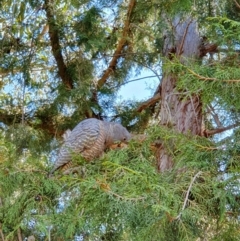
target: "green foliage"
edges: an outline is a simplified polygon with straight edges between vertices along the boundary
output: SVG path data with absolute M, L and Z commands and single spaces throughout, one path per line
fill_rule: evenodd
M 239 21 L 240 17 L 239 19 L 240 15 L 239 12 L 239 8 L 236 3 L 237 2 L 234 1 L 226 3 L 226 13 L 227 17 L 233 20 Z
M 75 25 L 77 36 L 79 46 L 83 45 L 85 47 L 86 51 L 93 50 L 100 51 L 106 48 L 106 39 L 105 28 L 101 27 L 101 24 L 103 20 L 100 13 L 101 13 L 100 9 L 99 9 L 95 7 L 91 7 L 90 9 L 83 14 L 80 15 L 80 20 L 76 22 L 76 27 Z
M 48 28 L 50 23 L 46 15 L 46 4 L 41 1 L 3 1 L 1 2 L 0 61 L 0 129 L 0 235 L 4 235 L 5 240 L 16 240 L 17 234 L 20 230 L 24 239 L 33 234 L 39 240 L 75 240 L 81 236 L 85 240 L 157 240 L 239 240 L 239 171 L 239 127 L 240 96 L 239 45 L 239 11 L 234 2 L 201 0 L 195 1 L 184 0 L 178 1 L 136 1 L 130 12 L 129 4 L 134 1 L 105 0 L 97 1 L 84 0 L 52 1 L 54 28 L 58 36 L 52 36 Z M 117 100 L 117 94 L 121 87 L 131 81 L 134 74 L 138 75 L 146 68 L 156 75 L 171 75 L 177 79 L 175 92 L 167 94 L 177 96 L 182 102 L 192 100 L 193 96 L 198 95 L 202 105 L 202 121 L 208 131 L 234 125 L 226 135 L 214 137 L 194 136 L 190 133 L 178 133 L 173 126 L 167 128 L 159 125 L 157 107 L 163 106 L 171 111 L 172 106 L 161 105 L 169 96 L 163 96 L 158 106 L 152 105 L 139 111 L 143 101 Z M 122 123 L 134 134 L 143 134 L 143 141 L 133 139 L 125 149 L 107 151 L 104 156 L 91 162 L 86 162 L 76 155 L 72 163 L 79 167 L 79 173 L 64 175 L 59 171 L 52 178 L 48 178 L 48 171 L 56 157 L 60 137 L 67 128 L 72 129 L 80 120 L 93 116 Z M 163 50 L 169 35 L 175 36 L 171 23 L 173 18 L 190 15 L 199 21 L 202 34 L 207 36 L 207 42 L 202 44 L 218 44 L 218 53 L 210 53 L 202 58 L 185 60 L 184 66 L 176 55 L 168 59 Z M 157 171 L 157 151 L 162 144 L 175 165 L 171 170 L 161 173 Z M 72 82 L 73 88 L 69 90 L 61 76 L 62 71 Z M 60 49 L 57 49 L 57 59 L 53 54 L 54 43 L 59 42 Z M 98 81 L 104 79 L 105 73 L 110 73 L 102 85 L 98 85 Z
M 5 154 L 5 158 L 1 165 L 0 179 L 3 204 L 0 209 L 0 214 L 2 226 L 2 230 L 10 236 L 20 227 L 24 232 L 34 234 L 40 241 L 47 237 L 49 230 L 54 241 L 56 237 L 73 241 L 75 235 L 85 235 L 90 240 L 110 237 L 114 240 L 171 240 L 192 240 L 205 235 L 204 231 L 206 227 L 210 225 L 211 235 L 217 232 L 219 237 L 223 237 L 230 229 L 236 234 L 238 227 L 232 223 L 236 221 L 227 218 L 226 212 L 236 212 L 240 208 L 235 190 L 230 187 L 236 185 L 237 175 L 223 181 L 217 173 L 223 150 L 219 149 L 210 142 L 204 138 L 197 138 L 176 133 L 170 130 L 154 126 L 149 129 L 146 140 L 142 143 L 131 141 L 128 148 L 110 151 L 101 158 L 90 163 L 81 161 L 79 174 L 63 175 L 59 173 L 50 179 L 46 177 L 45 166 L 36 165 L 36 160 L 30 156 L 17 160 L 17 156 L 13 155 L 14 161 L 8 168 L 11 172 L 6 172 L 6 164 L 7 158 L 11 158 L 11 153 Z M 150 151 L 150 146 L 157 138 L 166 145 L 176 164 L 173 170 L 160 175 L 156 170 L 154 152 Z M 2 141 L 2 147 L 7 147 L 10 143 Z M 217 221 L 218 227 L 214 226 Z
M 225 45 L 233 49 L 235 48 L 234 45 L 236 45 L 239 41 L 239 22 L 237 21 L 231 20 L 230 18 L 224 17 L 211 17 L 213 18 L 209 18 L 209 20 L 211 23 L 210 28 L 211 26 L 211 30 L 213 30 L 212 34 L 217 33 L 215 34 L 221 35 L 221 38 L 218 38 L 218 42 L 219 40 L 221 44 L 227 44 Z

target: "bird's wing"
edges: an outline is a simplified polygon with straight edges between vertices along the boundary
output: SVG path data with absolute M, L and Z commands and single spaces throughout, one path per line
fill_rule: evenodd
M 64 144 L 60 149 L 57 161 L 55 162 L 54 167 L 51 172 L 52 173 L 59 168 L 69 163 L 71 160 L 72 153 L 79 153 L 87 160 L 91 160 L 96 157 L 100 155 L 104 150 L 105 136 L 105 130 L 102 124 L 102 122 L 95 119 L 87 119 L 87 120 L 80 122 L 72 131 L 66 139 Z

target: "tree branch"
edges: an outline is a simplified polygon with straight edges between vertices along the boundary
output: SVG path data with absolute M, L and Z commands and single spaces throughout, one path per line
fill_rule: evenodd
M 113 55 L 113 57 L 108 67 L 104 72 L 103 76 L 98 80 L 97 87 L 99 89 L 104 85 L 108 78 L 114 71 L 116 68 L 117 62 L 120 57 L 121 57 L 121 53 L 123 49 L 127 42 L 127 37 L 129 33 L 130 27 L 130 21 L 132 14 L 134 8 L 136 3 L 136 0 L 130 0 L 128 7 L 127 18 L 125 21 L 122 33 L 122 36 L 118 43 L 117 47 Z M 49 0 L 44 0 L 47 1 Z
M 230 125 L 226 127 L 223 127 L 212 130 L 205 130 L 204 133 L 206 136 L 210 136 L 216 134 L 222 133 L 223 132 L 234 128 L 240 126 L 240 123 L 236 123 L 231 125 Z
M 218 128 L 221 128 L 222 126 L 222 125 L 217 114 L 216 114 L 214 109 L 211 104 L 209 105 L 208 105 L 207 109 L 208 109 L 214 120 Z
M 52 116 L 48 114 L 35 113 L 32 117 L 30 113 L 24 113 L 24 123 L 35 128 L 42 130 L 46 132 L 51 136 L 61 136 L 64 132 L 64 130 L 60 129 L 55 125 L 54 124 L 54 116 Z M 5 125 L 9 126 L 13 124 L 18 124 L 22 123 L 22 113 L 8 113 L 7 111 L 3 110 L 0 109 L 0 122 L 4 123 Z M 39 123 L 34 123 L 33 125 L 33 120 L 37 118 L 41 122 Z
M 144 79 L 155 78 L 161 75 L 155 76 L 157 75 L 153 75 L 151 76 L 147 76 L 134 79 L 132 79 L 121 84 L 115 86 L 114 88 L 118 88 L 122 86 L 126 85 L 132 82 L 138 81 Z
M 52 0 L 45 0 L 45 8 L 47 19 L 47 20 L 49 27 L 49 35 L 52 48 L 52 51 L 55 59 L 57 63 L 58 71 L 63 83 L 67 89 L 73 89 L 73 81 L 69 74 L 67 72 L 67 68 L 64 62 L 63 56 L 62 56 L 60 43 L 59 38 L 59 34 L 58 27 L 55 21 L 53 13 L 53 4 Z
M 158 101 L 162 98 L 161 97 L 160 93 L 156 93 L 155 95 L 146 101 L 141 104 L 137 109 L 137 110 L 135 111 L 140 112 L 145 109 L 153 105 Z
M 20 227 L 19 229 L 18 227 L 17 232 L 18 241 L 23 241 L 22 237 L 22 233 Z
M 197 173 L 196 173 L 192 179 L 187 191 L 184 202 L 182 209 L 178 216 L 175 218 L 173 219 L 180 219 L 182 212 L 185 210 L 189 196 L 190 192 L 192 188 L 193 184 L 198 176 L 202 174 L 202 172 L 200 171 Z
M 1 227 L 0 232 L 0 233 L 2 241 L 5 241 L 4 235 Z
M 218 47 L 218 45 L 216 44 L 205 43 L 207 44 L 202 43 L 204 44 L 200 47 L 200 57 L 202 57 L 206 55 L 208 53 L 215 53 L 219 52 Z
M 240 9 L 240 7 L 239 3 L 235 0 L 234 1 L 235 3 L 238 8 Z

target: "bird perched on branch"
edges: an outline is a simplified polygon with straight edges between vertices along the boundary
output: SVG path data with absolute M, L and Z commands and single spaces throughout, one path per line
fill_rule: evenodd
M 58 158 L 54 165 L 53 169 L 51 170 L 50 175 L 54 173 L 58 169 L 70 163 L 71 161 L 72 154 L 79 154 L 88 161 L 90 161 L 98 157 L 103 153 L 105 149 L 109 147 L 116 142 L 127 142 L 130 140 L 131 136 L 127 129 L 121 125 L 116 123 L 103 121 L 94 118 L 90 118 L 82 121 L 70 132 L 69 130 L 64 137 L 64 143 L 59 152 Z

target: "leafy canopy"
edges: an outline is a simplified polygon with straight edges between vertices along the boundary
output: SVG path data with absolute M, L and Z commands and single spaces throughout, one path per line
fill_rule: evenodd
M 239 58 L 238 54 L 239 38 L 239 10 L 236 1 L 187 1 L 122 1 L 118 0 L 104 1 L 77 0 L 69 1 L 8 1 L 2 0 L 0 11 L 0 75 L 0 235 L 3 240 L 21 240 L 17 234 L 21 233 L 23 239 L 33 235 L 39 240 L 77 240 L 81 237 L 86 240 L 239 240 L 239 127 Z M 203 121 L 209 132 L 200 137 L 176 132 L 170 127 L 159 126 L 159 104 L 149 105 L 145 101 L 118 100 L 117 95 L 121 87 L 136 78 L 146 69 L 151 71 L 161 85 L 161 75 L 172 74 L 178 79 L 176 86 L 182 99 L 196 95 L 201 96 Z M 52 178 L 47 178 L 47 174 L 56 158 L 63 132 L 74 127 L 78 122 L 87 117 L 96 117 L 120 122 L 135 134 L 144 133 L 143 141 L 136 138 L 130 142 L 127 148 L 119 150 L 110 150 L 102 157 L 88 164 L 77 155 L 72 161 L 81 168 L 77 174 L 63 175 L 59 172 Z M 200 34 L 204 41 L 207 36 L 207 44 L 218 44 L 218 53 L 210 52 L 198 59 L 188 59 L 184 65 L 176 58 L 165 58 L 164 49 L 166 38 L 172 41 L 174 35 L 171 23 L 174 17 L 192 16 L 199 22 Z M 164 173 L 158 173 L 155 155 L 162 143 L 174 162 L 174 168 Z M 231 126 L 227 134 L 212 136 L 211 131 Z

